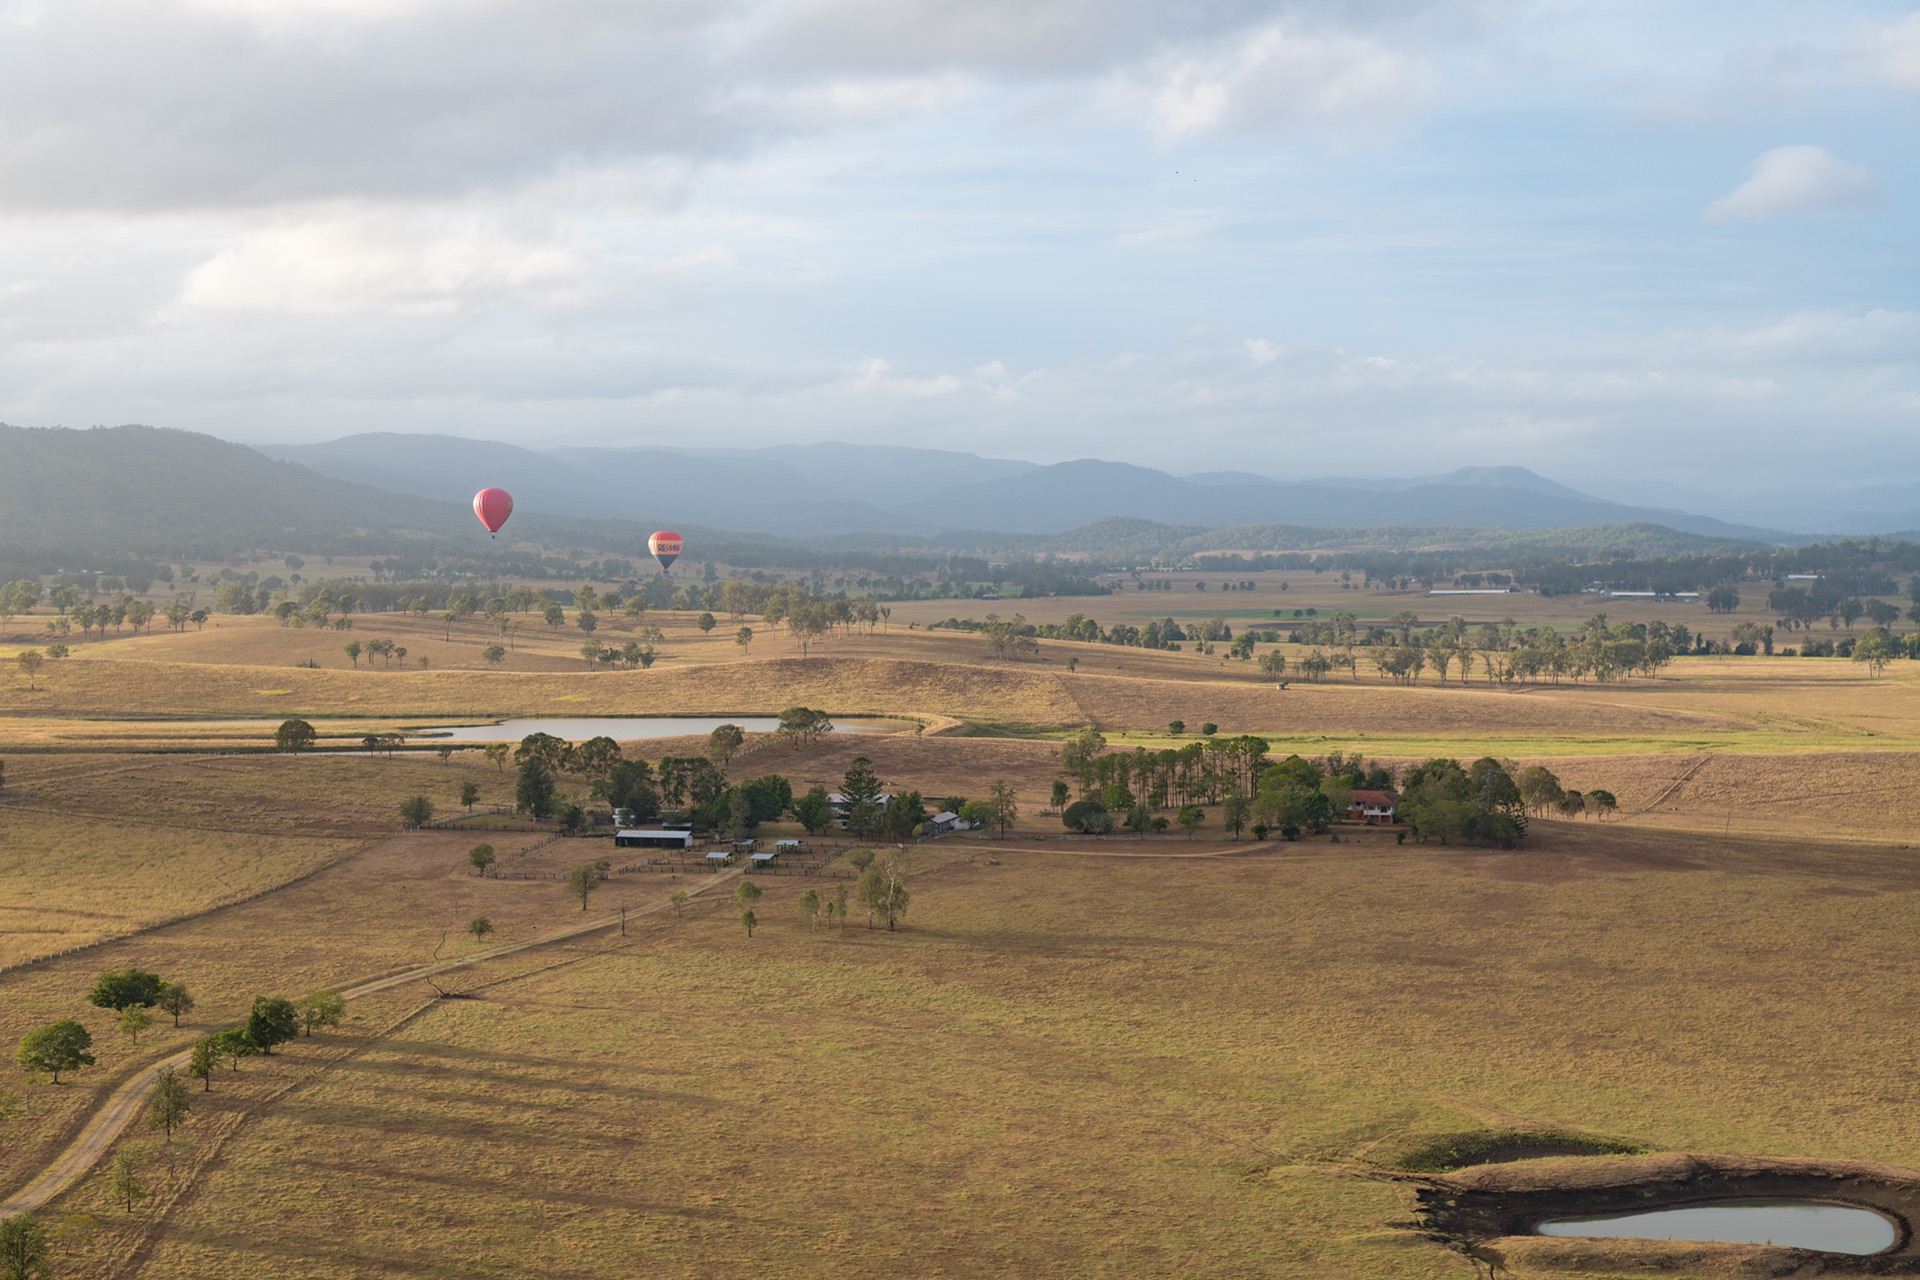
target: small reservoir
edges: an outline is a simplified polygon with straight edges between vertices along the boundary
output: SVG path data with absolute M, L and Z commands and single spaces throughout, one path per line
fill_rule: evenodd
M 426 728 L 410 731 L 410 739 L 477 743 L 518 742 L 530 734 L 541 733 L 569 741 L 581 741 L 603 736 L 620 741 L 629 741 L 694 735 L 705 736 L 723 724 L 733 724 L 748 732 L 771 732 L 778 728 L 778 718 L 770 716 L 521 718 L 480 725 Z M 908 721 L 881 719 L 836 719 L 832 720 L 835 734 L 877 734 L 899 732 L 912 727 Z
M 1832 1202 L 1751 1200 L 1722 1202 L 1620 1215 L 1559 1219 L 1539 1224 L 1539 1234 L 1558 1237 L 1624 1238 L 1694 1242 L 1764 1244 L 1854 1255 L 1871 1255 L 1893 1247 L 1899 1232 L 1892 1219 L 1871 1210 Z

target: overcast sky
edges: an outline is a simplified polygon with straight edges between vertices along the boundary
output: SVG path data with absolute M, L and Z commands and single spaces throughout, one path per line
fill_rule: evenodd
M 1043 461 L 1098 455 L 1175 469 L 1406 475 L 1480 463 L 1520 463 L 1567 481 L 1628 474 L 1706 483 L 1920 481 L 1920 13 L 1907 4 L 1606 0 L 1186 0 L 0 0 L 0 419 L 33 426 L 152 422 L 256 442 L 308 442 L 366 430 L 438 431 L 532 444 L 756 444 L 829 439 L 932 444 Z

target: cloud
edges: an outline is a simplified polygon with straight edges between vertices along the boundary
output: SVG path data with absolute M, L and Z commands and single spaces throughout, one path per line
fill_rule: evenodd
M 1170 51 L 1117 74 L 1108 84 L 1107 99 L 1126 113 L 1144 115 L 1163 144 L 1215 132 L 1256 132 L 1304 124 L 1345 134 L 1391 131 L 1425 109 L 1434 75 L 1422 61 L 1357 34 L 1303 30 L 1287 23 L 1273 23 L 1240 33 L 1203 49 Z
M 1920 12 L 1916 12 L 1879 32 L 1865 49 L 1866 60 L 1885 82 L 1902 89 L 1920 90 Z
M 1846 210 L 1873 203 L 1879 196 L 1878 180 L 1871 167 L 1842 160 L 1821 146 L 1791 144 L 1764 152 L 1753 162 L 1747 182 L 1709 205 L 1701 216 L 1707 223 L 1730 223 L 1763 220 L 1787 214 L 1805 214 Z

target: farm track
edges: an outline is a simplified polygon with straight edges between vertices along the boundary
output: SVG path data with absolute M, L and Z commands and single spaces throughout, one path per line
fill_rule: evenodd
M 108 1096 L 54 1161 L 0 1205 L 0 1220 L 40 1209 L 80 1181 L 94 1166 L 141 1109 L 159 1071 L 170 1066 L 179 1071 L 187 1065 L 191 1050 L 182 1050 L 138 1069 Z M 578 924 L 523 942 L 448 961 L 431 963 L 368 979 L 342 989 L 340 994 L 349 1001 L 487 962 L 621 927 L 622 919 L 616 916 Z M 736 869 L 712 876 L 689 896 L 699 896 L 714 886 L 737 878 L 743 871 Z M 626 912 L 628 918 L 657 914 L 674 905 L 667 898 L 650 906 Z

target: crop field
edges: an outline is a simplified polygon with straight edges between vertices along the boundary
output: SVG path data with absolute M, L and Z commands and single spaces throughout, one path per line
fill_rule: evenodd
M 575 629 L 526 628 L 498 667 L 480 659 L 481 629 L 361 617 L 352 636 L 391 635 L 410 649 L 406 667 L 348 663 L 342 636 L 249 619 L 81 645 L 28 682 L 6 661 L 0 709 L 0 1045 L 59 1017 L 90 1028 L 97 1064 L 53 1084 L 0 1080 L 0 1198 L 49 1165 L 123 1080 L 243 1016 L 252 997 L 351 985 L 467 957 L 470 966 L 354 999 L 344 1025 L 222 1073 L 172 1143 L 134 1127 L 120 1137 L 154 1193 L 130 1214 L 110 1197 L 108 1160 L 51 1203 L 58 1277 L 176 1277 L 265 1268 L 285 1277 L 871 1275 L 1462 1277 L 1476 1273 L 1462 1253 L 1418 1229 L 1412 1192 L 1377 1156 L 1423 1133 L 1542 1126 L 1628 1139 L 1660 1150 L 1920 1162 L 1920 1115 L 1904 1082 L 1916 1009 L 1920 667 L 1795 658 L 1680 658 L 1654 679 L 1533 686 L 1274 681 L 1223 657 L 1045 641 L 1030 661 L 990 660 L 981 636 L 923 627 L 966 606 L 1122 615 L 1086 600 L 897 605 L 885 628 L 821 641 L 808 657 L 771 628 L 742 651 L 726 622 L 705 638 L 686 615 L 647 615 L 668 637 L 652 669 L 587 671 Z M 738 875 L 615 867 L 583 911 L 563 875 L 613 850 L 511 817 L 514 769 L 416 737 L 395 755 L 359 751 L 363 735 L 512 716 L 767 714 L 792 704 L 904 720 L 904 731 L 791 745 L 755 734 L 727 772 L 834 788 L 861 754 L 890 788 L 977 797 L 1006 780 L 1023 811 L 1011 830 L 921 844 L 902 928 L 803 928 L 794 901 L 803 889 L 853 888 L 842 860 L 818 876 L 766 875 L 751 939 L 732 896 Z M 1387 763 L 1492 754 L 1619 797 L 1610 821 L 1541 821 L 1515 852 L 1416 843 L 1353 827 L 1295 843 L 1230 840 L 1213 812 L 1194 836 L 1071 838 L 1045 808 L 1066 734 L 1097 726 L 1115 748 L 1184 746 L 1206 725 L 1268 737 L 1275 755 L 1359 751 Z M 164 1015 L 134 1043 L 83 998 L 96 974 L 130 964 L 186 983 L 199 1003 L 177 1030 Z M 328 752 L 274 754 L 271 727 L 293 714 L 312 719 Z M 455 826 L 405 832 L 398 805 L 416 795 Z M 1564 1252 L 1511 1258 L 1515 1277 L 1566 1275 Z M 689 735 L 627 743 L 649 759 L 703 750 Z M 1294 574 L 1286 596 L 1368 596 Z M 495 875 L 474 875 L 466 850 L 483 839 L 499 852 Z M 1106 597 L 1163 617 L 1175 592 Z M 1628 1274 L 1596 1251 L 1576 1274 Z M 505 952 L 586 923 L 599 931 Z

